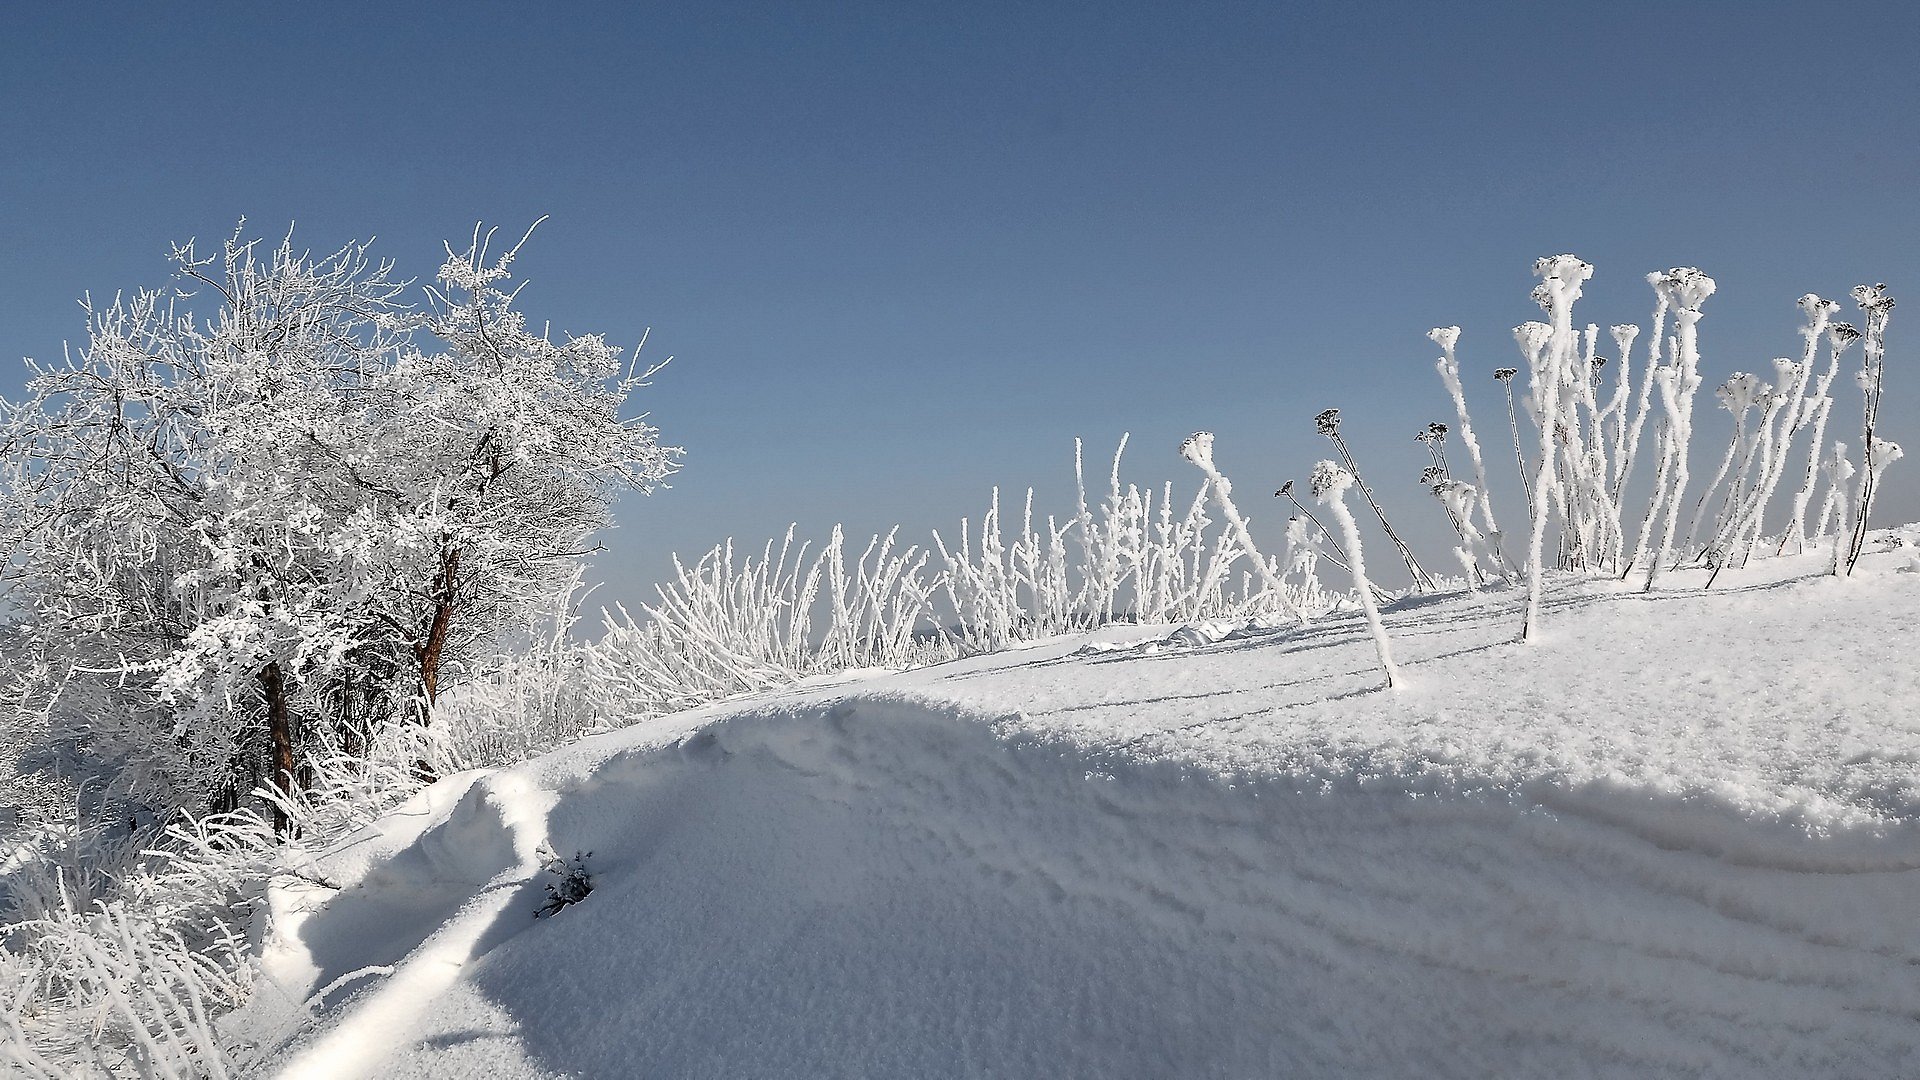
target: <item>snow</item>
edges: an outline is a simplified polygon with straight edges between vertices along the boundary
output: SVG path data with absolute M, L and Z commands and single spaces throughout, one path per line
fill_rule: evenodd
M 283 1077 L 650 1076 L 1448 1077 L 1533 1076 L 1884 1077 L 1904 1073 L 1920 1051 L 1920 742 L 1911 625 L 1920 600 L 1911 527 L 1897 551 L 1871 544 L 1854 579 L 1822 577 L 1827 555 L 1757 561 L 1700 592 L 1705 572 L 1672 570 L 1655 594 L 1610 581 L 1552 578 L 1537 642 L 1517 644 L 1519 590 L 1404 600 L 1384 610 L 1405 685 L 1383 692 L 1365 624 L 1353 613 L 1316 622 L 1115 628 L 930 668 L 760 695 L 601 735 L 513 768 L 451 777 L 278 887 L 260 999 L 229 1021 Z M 544 897 L 541 849 L 590 852 L 593 893 L 549 919 L 532 918 Z

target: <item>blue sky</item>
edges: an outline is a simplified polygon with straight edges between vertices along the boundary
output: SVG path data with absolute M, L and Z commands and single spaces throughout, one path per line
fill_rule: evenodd
M 1490 452 L 1504 445 L 1494 368 L 1517 360 L 1508 328 L 1539 314 L 1527 298 L 1534 257 L 1569 250 L 1598 266 L 1580 316 L 1601 324 L 1648 319 L 1647 270 L 1698 264 L 1721 283 L 1701 328 L 1708 384 L 1798 351 L 1796 296 L 1885 280 L 1906 304 L 1892 322 L 1886 433 L 1912 446 L 1920 436 L 1919 279 L 1920 17 L 1904 4 L 1080 4 L 478 5 L 38 5 L 6 14 L 0 56 L 0 393 L 18 389 L 17 356 L 50 356 L 83 329 L 75 297 L 164 282 L 169 240 L 222 237 L 240 216 L 270 235 L 292 223 L 315 248 L 377 234 L 380 250 L 421 276 L 479 219 L 514 230 L 550 213 L 521 264 L 531 316 L 630 343 L 651 326 L 650 355 L 676 358 L 642 402 L 688 461 L 672 490 L 625 503 L 601 565 L 608 598 L 643 598 L 673 549 L 691 553 L 729 534 L 757 542 L 795 520 L 811 533 L 903 525 L 913 540 L 983 508 L 989 488 L 1039 486 L 1044 507 L 1068 509 L 1074 436 L 1098 459 L 1130 430 L 1129 477 L 1191 491 L 1199 477 L 1173 454 L 1180 437 L 1204 427 L 1265 536 L 1283 520 L 1264 495 L 1328 453 L 1310 418 L 1333 405 L 1382 500 L 1439 564 L 1444 518 L 1414 482 L 1425 456 L 1411 434 L 1450 413 L 1425 330 L 1458 322 L 1470 393 Z M 1883 493 L 1886 520 L 1920 517 L 1913 463 L 1902 463 Z M 1700 438 L 1724 438 L 1715 414 Z

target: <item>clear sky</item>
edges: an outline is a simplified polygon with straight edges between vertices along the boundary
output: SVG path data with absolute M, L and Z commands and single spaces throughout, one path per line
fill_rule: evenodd
M 729 534 L 757 542 L 797 520 L 809 534 L 902 525 L 914 541 L 984 507 L 989 488 L 1039 486 L 1044 507 L 1068 512 L 1074 435 L 1101 459 L 1131 430 L 1130 477 L 1192 491 L 1199 476 L 1173 453 L 1181 436 L 1205 427 L 1263 536 L 1283 521 L 1266 494 L 1328 453 L 1310 418 L 1335 405 L 1370 481 L 1434 565 L 1443 561 L 1441 508 L 1413 484 L 1426 454 L 1411 438 L 1429 419 L 1453 419 L 1424 332 L 1454 322 L 1483 440 L 1500 463 L 1505 410 L 1490 371 L 1518 360 L 1508 328 L 1540 314 L 1527 298 L 1534 257 L 1569 250 L 1598 267 L 1577 317 L 1602 324 L 1648 321 L 1647 270 L 1697 264 L 1720 282 L 1701 328 L 1707 385 L 1798 351 L 1796 297 L 1884 280 L 1904 305 L 1892 322 L 1885 433 L 1920 445 L 1920 15 L 1908 4 L 846 3 L 15 5 L 0 23 L 0 393 L 18 389 L 20 355 L 51 356 L 83 330 L 76 296 L 164 282 L 169 240 L 222 237 L 240 216 L 270 235 L 293 223 L 314 248 L 377 234 L 381 251 L 420 276 L 479 219 L 514 231 L 550 213 L 521 263 L 532 318 L 630 343 L 652 327 L 648 355 L 676 357 L 643 402 L 688 460 L 672 490 L 626 502 L 600 568 L 609 598 L 643 598 L 673 549 L 693 553 Z M 1919 454 L 1888 477 L 1885 519 L 1920 517 Z M 1717 455 L 1727 424 L 1704 420 L 1700 456 Z M 1843 382 L 1837 433 L 1858 401 Z

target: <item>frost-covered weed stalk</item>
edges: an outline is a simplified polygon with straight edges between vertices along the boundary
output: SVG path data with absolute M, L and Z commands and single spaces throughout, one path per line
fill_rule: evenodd
M 1356 463 L 1340 432 L 1340 409 L 1326 409 L 1315 416 L 1316 430 L 1331 441 L 1340 452 L 1347 471 L 1380 522 L 1385 533 L 1398 550 L 1411 576 L 1416 589 L 1428 592 L 1434 591 L 1436 587 L 1432 579 L 1422 567 L 1411 550 L 1394 529 L 1370 489 L 1361 478 Z
M 1858 378 L 1863 397 L 1863 464 L 1856 503 L 1854 524 L 1846 558 L 1846 571 L 1850 575 L 1862 552 L 1868 526 L 1872 501 L 1884 469 L 1902 455 L 1899 446 L 1877 436 L 1878 414 L 1883 385 L 1885 329 L 1895 302 L 1883 285 L 1863 285 L 1852 289 L 1852 296 L 1866 315 L 1864 366 Z
M 1563 416 L 1573 393 L 1572 380 L 1586 378 L 1586 372 L 1573 368 L 1580 358 L 1571 322 L 1572 307 L 1593 267 L 1568 254 L 1539 260 L 1533 270 L 1543 280 L 1535 295 L 1552 319 L 1552 324 L 1526 323 L 1514 330 L 1533 377 L 1532 407 L 1540 433 L 1540 450 L 1533 486 L 1536 494 L 1528 548 L 1528 598 L 1522 638 L 1530 641 L 1536 636 L 1544 575 L 1544 539 L 1550 513 L 1559 508 L 1563 520 L 1571 520 L 1556 441 L 1564 437 Z
M 1185 455 L 1210 469 L 1207 482 L 1189 502 L 1177 503 L 1170 483 L 1159 493 L 1122 482 L 1119 469 L 1125 439 L 1113 459 L 1107 498 L 1092 507 L 1081 483 L 1077 513 L 1065 522 L 1037 515 L 1029 490 L 1017 532 L 1007 535 L 998 490 L 977 526 L 964 519 L 952 542 L 936 531 L 932 551 L 898 546 L 894 534 L 873 538 L 855 559 L 837 527 L 818 551 L 789 534 L 755 554 L 739 556 L 729 540 L 690 565 L 676 560 L 676 578 L 636 615 L 621 608 L 610 614 L 600 642 L 541 654 L 551 670 L 572 671 L 586 689 L 568 692 L 569 708 L 592 711 L 593 721 L 575 720 L 570 731 L 615 725 L 821 674 L 868 667 L 905 667 L 1005 648 L 1016 642 L 1089 629 L 1117 621 L 1170 622 L 1249 616 L 1280 610 L 1299 620 L 1333 605 L 1309 570 L 1319 556 L 1312 535 L 1295 536 L 1289 566 L 1300 567 L 1298 582 L 1290 582 L 1258 550 L 1208 449 L 1190 441 Z M 463 693 L 450 743 L 467 749 L 462 764 L 478 764 L 514 751 L 512 739 L 488 735 L 466 702 L 509 701 L 530 691 L 505 689 Z M 1222 529 L 1206 514 L 1209 495 L 1217 497 L 1230 523 Z M 523 680 L 529 668 L 523 663 L 502 675 Z
M 584 649 L 580 661 L 598 723 L 612 726 L 851 667 L 907 666 L 928 656 L 923 632 L 937 584 L 926 576 L 928 553 L 918 548 L 897 549 L 893 534 L 873 537 L 850 563 L 843 533 L 837 526 L 819 549 L 797 539 L 792 527 L 779 542 L 769 541 L 758 554 L 738 555 L 731 541 L 715 547 L 689 566 L 675 557 L 675 581 L 657 586 L 657 598 L 636 617 L 621 606 L 608 614 L 601 641 Z
M 1351 571 L 1344 548 L 1313 512 L 1298 499 L 1295 493 L 1295 482 L 1287 479 L 1273 495 L 1277 498 L 1286 498 L 1307 522 L 1311 523 L 1314 531 L 1308 534 L 1316 546 L 1323 541 L 1332 548 L 1331 553 L 1320 549 L 1317 553 L 1332 562 L 1343 570 Z M 1374 595 L 1377 602 L 1390 599 L 1390 594 L 1373 584 L 1370 590 Z M 1330 605 L 1308 602 L 1305 606 L 1312 610 L 1330 610 Z M 1301 520 L 1295 517 L 1290 522 Z
M 1344 501 L 1344 491 L 1357 482 L 1355 476 L 1335 462 L 1324 459 L 1315 465 L 1310 482 L 1311 491 L 1328 510 L 1341 530 L 1349 555 L 1349 565 L 1353 576 L 1355 596 L 1359 599 L 1384 672 L 1388 689 L 1398 688 L 1399 680 L 1398 670 L 1392 657 L 1390 644 L 1373 597 L 1373 589 L 1365 568 L 1364 555 L 1356 522 Z
M 1298 577 L 1304 605 L 1322 609 L 1328 606 L 1326 595 L 1317 577 L 1318 561 L 1322 554 L 1321 544 L 1328 539 L 1323 530 L 1300 516 L 1288 520 L 1285 551 L 1283 558 L 1284 573 Z
M 1479 511 L 1484 527 L 1484 536 L 1492 548 L 1497 564 L 1503 572 L 1510 569 L 1503 548 L 1503 536 L 1494 514 L 1484 461 L 1469 414 L 1456 353 L 1460 330 L 1458 326 L 1432 328 L 1427 336 L 1442 348 L 1443 355 L 1435 360 L 1435 366 L 1454 404 L 1462 442 L 1466 446 L 1475 475 L 1472 504 Z M 1463 515 L 1470 529 L 1472 524 L 1470 515 Z
M 1672 562 L 1674 537 L 1677 530 L 1680 503 L 1689 480 L 1694 396 L 1702 380 L 1699 374 L 1698 327 L 1703 302 L 1717 289 L 1714 280 L 1695 268 L 1683 267 L 1666 271 L 1654 283 L 1669 295 L 1676 330 L 1672 369 L 1660 371 L 1657 381 L 1668 426 L 1661 444 L 1665 483 L 1656 490 L 1648 518 L 1662 518 L 1661 540 L 1647 564 L 1646 592 L 1654 589 L 1663 568 Z
M 1693 519 L 1687 533 L 1686 546 L 1690 549 L 1694 545 L 1706 506 L 1727 476 L 1736 457 L 1743 461 L 1740 477 L 1746 475 L 1757 440 L 1749 437 L 1749 415 L 1755 407 L 1772 396 L 1772 389 L 1750 373 L 1737 372 L 1714 391 L 1720 405 L 1735 417 L 1735 427 L 1731 440 L 1713 477 L 1696 502 Z M 1741 480 L 1737 476 L 1715 517 L 1715 536 L 1726 527 L 1734 507 Z
M 1528 474 L 1517 419 L 1513 386 L 1513 380 L 1518 373 L 1518 368 L 1504 367 L 1495 370 L 1494 377 L 1501 383 L 1504 390 L 1517 471 L 1520 478 L 1529 514 L 1533 513 L 1535 502 L 1531 479 Z
M 1786 470 L 1787 459 L 1796 436 L 1811 424 L 1830 377 L 1823 381 L 1820 394 L 1810 398 L 1806 391 L 1813 376 L 1819 345 L 1840 306 L 1809 292 L 1797 301 L 1807 320 L 1801 331 L 1805 342 L 1802 359 L 1798 364 L 1775 360 L 1780 377 L 1775 386 L 1787 395 L 1777 432 L 1769 432 L 1769 449 L 1757 487 L 1720 547 L 1743 564 L 1763 536 L 1768 508 Z M 1784 389 L 1791 380 L 1792 390 Z
M 1184 440 L 1179 449 L 1181 456 L 1201 470 L 1206 477 L 1211 491 L 1235 538 L 1250 555 L 1263 589 L 1263 595 L 1269 595 L 1303 624 L 1308 622 L 1307 616 L 1288 594 L 1287 588 L 1258 551 L 1245 521 L 1232 501 L 1230 481 L 1214 466 L 1212 454 L 1214 435 L 1209 432 L 1198 432 Z
M 1548 564 L 1547 531 L 1557 520 L 1559 540 L 1554 566 L 1575 571 L 1610 569 L 1626 579 L 1639 566 L 1651 591 L 1667 568 L 1741 566 L 1763 543 L 1777 552 L 1806 546 L 1809 508 L 1822 477 L 1829 486 L 1813 534 L 1847 525 L 1850 535 L 1834 543 L 1835 570 L 1856 557 L 1865 533 L 1861 508 L 1901 449 L 1876 434 L 1857 469 L 1841 447 L 1824 443 L 1840 355 L 1861 333 L 1831 319 L 1838 306 L 1811 293 L 1802 297 L 1802 357 L 1775 359 L 1773 385 L 1738 372 L 1717 391 L 1734 422 L 1734 433 L 1704 491 L 1690 492 L 1695 395 L 1701 380 L 1698 323 L 1716 283 L 1696 268 L 1681 267 L 1646 275 L 1656 299 L 1644 363 L 1636 372 L 1633 352 L 1641 331 L 1629 323 L 1610 327 L 1619 360 L 1610 393 L 1601 393 L 1609 360 L 1596 354 L 1601 330 L 1592 323 L 1576 331 L 1571 310 L 1593 268 L 1568 254 L 1537 260 L 1534 299 L 1550 320 L 1515 326 L 1514 335 L 1525 365 L 1495 371 L 1508 402 L 1509 428 L 1530 515 L 1527 613 L 1521 637 L 1531 637 L 1538 624 L 1539 589 Z M 1863 398 L 1863 433 L 1877 421 L 1887 315 L 1892 305 L 1882 286 L 1859 286 L 1853 294 L 1869 318 L 1869 356 L 1857 377 Z M 1423 476 L 1459 527 L 1472 500 L 1453 488 L 1434 428 L 1420 436 L 1434 452 L 1434 466 Z M 1651 483 L 1644 513 L 1635 524 L 1623 515 L 1650 416 L 1656 419 Z M 1459 331 L 1445 326 L 1428 334 L 1446 352 L 1436 364 L 1466 428 L 1465 404 L 1453 362 Z M 1769 517 L 1795 454 L 1804 455 L 1801 478 L 1784 526 L 1773 532 Z M 1522 410 L 1516 407 L 1514 381 L 1523 369 L 1531 380 Z M 1521 438 L 1521 410 L 1533 425 L 1533 442 Z M 1693 508 L 1684 536 L 1678 530 L 1686 503 Z M 1824 371 L 1818 363 L 1822 340 L 1828 349 Z M 1464 548 L 1475 539 L 1461 528 Z
M 1860 337 L 1858 330 L 1849 323 L 1828 323 L 1829 363 L 1820 376 L 1809 404 L 1812 427 L 1801 489 L 1795 494 L 1786 529 L 1775 552 L 1783 554 L 1790 543 L 1796 552 L 1805 550 L 1807 541 L 1806 518 L 1821 470 L 1827 421 L 1833 404 L 1830 391 L 1837 375 L 1840 356 L 1848 344 Z

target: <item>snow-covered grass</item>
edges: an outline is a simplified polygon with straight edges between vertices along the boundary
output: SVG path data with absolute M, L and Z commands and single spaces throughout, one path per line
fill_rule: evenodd
M 1824 553 L 1758 562 L 1704 590 L 1707 570 L 1676 569 L 1658 594 L 1607 578 L 1549 577 L 1539 640 L 1513 641 L 1511 590 L 1403 600 L 1389 607 L 1404 686 L 1380 693 L 1369 632 L 1358 614 L 1203 633 L 1127 625 L 847 685 L 783 691 L 657 719 L 503 770 L 450 777 L 317 862 L 327 886 L 284 882 L 262 968 L 275 990 L 227 1022 L 230 1037 L 264 1042 L 248 1069 L 288 1076 L 820 1075 L 1885 1077 L 1904 1074 L 1920 1051 L 1920 773 L 1909 628 L 1920 594 L 1913 530 L 1870 543 L 1855 578 L 1830 578 Z M 591 850 L 592 893 L 542 921 L 545 853 Z M 353 975 L 317 1001 L 317 1027 L 290 1038 L 273 1001 L 301 1001 Z

